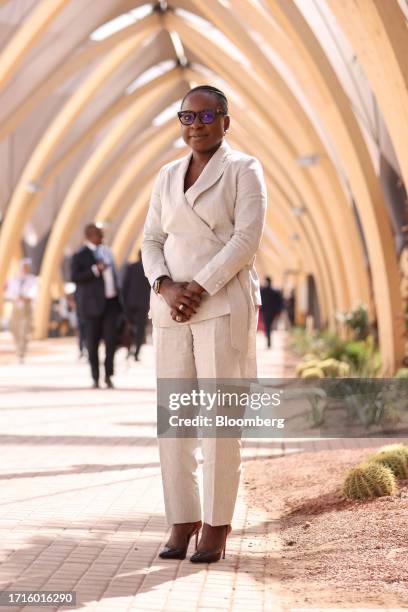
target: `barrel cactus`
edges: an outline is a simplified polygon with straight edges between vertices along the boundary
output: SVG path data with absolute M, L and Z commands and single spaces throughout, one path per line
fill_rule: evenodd
M 314 367 L 310 367 L 306 369 L 304 369 L 301 373 L 301 378 L 306 379 L 318 379 L 323 378 L 325 377 L 324 373 L 322 369 L 316 366 Z
M 401 443 L 394 443 L 392 444 L 384 445 L 384 446 L 380 448 L 378 452 L 388 452 L 393 451 L 398 452 L 402 454 L 406 457 L 408 463 L 408 447 Z
M 332 377 L 336 377 L 338 374 L 338 366 L 339 362 L 335 359 L 333 358 L 329 358 L 320 362 L 318 365 L 323 371 L 325 375 L 325 376 Z
M 319 360 L 315 359 L 311 360 L 305 361 L 304 362 L 300 362 L 296 367 L 296 374 L 301 375 L 303 371 L 312 367 L 315 367 L 319 362 Z
M 389 468 L 393 473 L 397 477 L 404 479 L 408 479 L 408 460 L 407 455 L 402 449 L 395 449 L 381 451 L 372 456 L 370 460 L 373 462 L 381 464 Z
M 332 358 L 328 358 L 318 363 L 317 367 L 321 368 L 324 372 L 325 376 L 330 377 L 345 377 L 349 375 L 350 371 L 350 367 L 348 363 L 339 361 L 339 360 Z
M 314 358 L 299 363 L 296 368 L 296 373 L 303 378 L 346 377 L 350 374 L 350 367 L 348 363 L 337 360 L 333 358 L 329 358 L 324 360 L 318 360 Z M 312 373 L 308 372 L 313 369 Z M 304 375 L 306 371 L 308 375 Z M 318 372 L 315 372 L 317 368 Z
M 346 498 L 356 500 L 392 495 L 396 492 L 396 480 L 392 471 L 384 465 L 374 462 L 368 462 L 357 466 L 350 470 L 347 474 L 343 484 L 342 493 Z

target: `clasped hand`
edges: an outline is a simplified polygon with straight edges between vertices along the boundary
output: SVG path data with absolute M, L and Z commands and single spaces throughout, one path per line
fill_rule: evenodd
M 168 305 L 169 305 L 172 319 L 178 322 L 184 322 L 190 319 L 192 315 L 196 313 L 201 303 L 202 295 L 204 290 L 199 284 L 194 281 L 188 282 L 174 282 L 170 279 L 165 279 L 161 284 L 160 293 Z M 181 311 L 179 306 L 182 306 Z

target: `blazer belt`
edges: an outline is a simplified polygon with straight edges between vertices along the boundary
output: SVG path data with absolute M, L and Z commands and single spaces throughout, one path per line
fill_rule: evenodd
M 227 295 L 231 309 L 230 314 L 230 321 L 231 343 L 234 348 L 242 352 L 246 352 L 248 349 L 248 332 L 249 320 L 248 303 L 243 290 L 237 274 L 226 286 Z

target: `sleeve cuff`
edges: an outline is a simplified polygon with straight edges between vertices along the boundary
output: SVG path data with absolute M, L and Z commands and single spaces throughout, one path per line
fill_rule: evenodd
M 215 295 L 226 283 L 228 281 L 224 278 L 208 277 L 209 276 L 202 271 L 195 276 L 193 280 L 203 287 L 207 293 L 211 296 Z
M 162 265 L 155 268 L 155 270 L 153 274 L 146 275 L 148 279 L 150 286 L 153 287 L 153 285 L 156 279 L 162 276 L 168 276 L 171 280 L 171 276 L 166 266 Z

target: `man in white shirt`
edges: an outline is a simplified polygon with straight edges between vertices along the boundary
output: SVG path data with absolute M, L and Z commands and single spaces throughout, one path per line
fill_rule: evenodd
M 99 345 L 102 339 L 105 344 L 105 382 L 108 388 L 113 388 L 112 378 L 114 371 L 114 356 L 117 338 L 118 322 L 122 310 L 119 295 L 117 278 L 113 256 L 109 248 L 103 244 L 103 230 L 93 223 L 86 226 L 85 231 L 85 244 L 72 258 L 72 281 L 77 284 L 79 314 L 85 320 L 85 332 L 94 388 L 99 388 Z
M 13 302 L 13 307 L 10 328 L 14 338 L 16 347 L 17 354 L 21 363 L 23 362 L 26 354 L 29 334 L 31 330 L 32 320 L 32 301 L 37 297 L 38 285 L 37 278 L 31 272 L 31 259 L 25 258 L 20 261 L 20 270 L 18 275 L 9 280 L 6 286 L 5 298 Z

